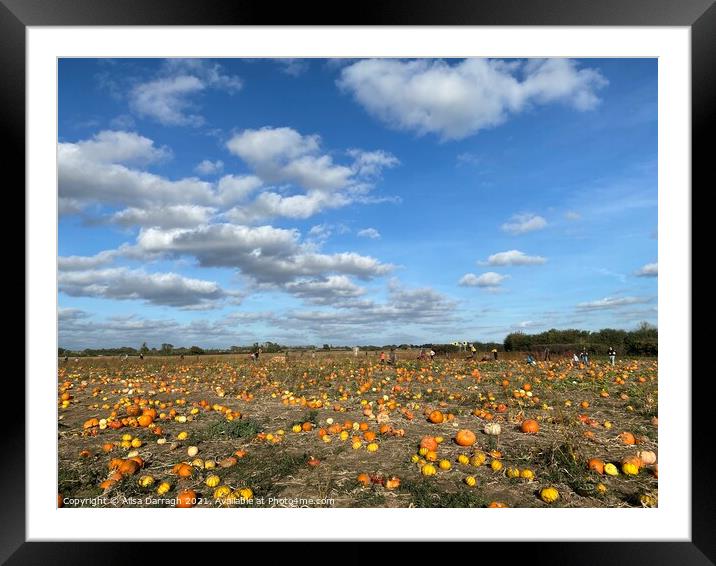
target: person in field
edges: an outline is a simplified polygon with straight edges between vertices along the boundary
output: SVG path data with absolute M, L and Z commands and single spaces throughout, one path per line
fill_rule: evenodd
M 610 347 L 608 353 L 609 359 L 612 366 L 615 366 L 616 352 L 613 347 Z
M 497 361 L 498 359 L 498 353 L 497 349 L 493 349 L 492 352 L 493 357 L 494 361 Z
M 429 353 L 430 359 L 432 361 L 433 361 L 436 355 L 436 353 L 432 348 Z
M 424 348 L 421 348 L 417 359 L 420 360 L 424 360 L 425 358 L 426 357 Z
M 392 348 L 390 349 L 389 360 L 389 364 L 394 365 L 396 364 L 396 353 L 394 348 Z
M 385 364 L 386 360 L 386 356 L 384 351 L 382 351 L 380 355 L 380 364 Z
M 474 345 L 475 344 L 470 344 L 470 358 L 474 358 L 476 354 L 477 351 Z
M 580 359 L 576 353 L 574 353 L 572 359 L 572 364 L 573 366 L 578 367 L 580 363 Z

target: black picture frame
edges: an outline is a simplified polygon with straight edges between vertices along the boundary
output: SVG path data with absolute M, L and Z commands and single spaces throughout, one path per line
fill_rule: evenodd
M 0 109 L 3 131 L 8 142 L 4 154 L 7 171 L 13 173 L 14 187 L 25 186 L 25 34 L 27 26 L 216 25 L 380 25 L 641 26 L 686 26 L 691 28 L 692 82 L 692 185 L 714 186 L 706 136 L 716 97 L 716 7 L 713 0 L 441 0 L 382 0 L 351 10 L 350 5 L 336 2 L 286 3 L 279 7 L 266 2 L 204 0 L 200 2 L 179 2 L 168 0 L 0 0 Z M 692 464 L 692 542 L 642 542 L 486 543 L 481 545 L 480 558 L 485 561 L 490 553 L 502 562 L 514 553 L 506 545 L 519 545 L 519 554 L 527 563 L 572 564 L 713 564 L 716 560 L 716 498 L 705 459 L 694 457 Z M 15 465 L 1 466 L 3 497 L 0 507 L 0 561 L 10 564 L 85 564 L 126 562 L 128 558 L 126 543 L 25 542 L 25 490 L 21 464 L 25 454 L 24 418 L 6 419 L 3 434 L 5 453 L 11 455 Z M 696 394 L 692 399 L 692 414 L 677 425 L 686 429 L 691 418 L 693 454 L 698 446 L 709 446 L 710 396 Z M 7 397 L 25 400 L 25 387 L 20 379 L 5 377 Z M 161 561 L 170 561 L 174 552 L 186 557 L 187 545 L 175 545 L 162 550 Z M 134 560 L 146 555 L 146 544 L 132 544 Z M 412 552 L 427 558 L 425 545 L 412 545 Z M 356 560 L 364 550 L 340 554 Z M 691 368 L 685 368 L 684 380 L 692 379 Z M 18 205 L 24 210 L 24 198 Z M 402 559 L 410 560 L 410 551 Z

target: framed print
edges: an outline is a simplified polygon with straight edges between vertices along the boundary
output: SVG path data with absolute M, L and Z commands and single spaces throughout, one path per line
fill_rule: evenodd
M 19 565 L 61 553 L 68 563 L 93 562 L 129 541 L 464 541 L 526 544 L 542 560 L 634 562 L 707 564 L 714 560 L 712 491 L 701 455 L 710 414 L 691 371 L 691 185 L 707 176 L 704 136 L 713 97 L 714 8 L 709 1 L 603 4 L 546 2 L 475 7 L 396 2 L 368 8 L 350 23 L 304 7 L 276 16 L 263 7 L 86 4 L 5 1 L 0 5 L 6 130 L 12 138 L 9 157 L 26 189 L 26 378 L 24 398 L 26 427 L 9 421 L 6 436 L 12 455 L 24 454 L 24 490 L 15 467 L 6 471 L 2 558 Z

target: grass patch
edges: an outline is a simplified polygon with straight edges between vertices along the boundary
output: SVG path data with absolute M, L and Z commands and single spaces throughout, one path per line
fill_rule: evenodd
M 260 425 L 256 421 L 249 419 L 245 420 L 244 419 L 231 421 L 225 420 L 221 421 L 217 421 L 208 426 L 202 433 L 203 439 L 239 438 L 248 438 L 257 435 L 261 429 Z
M 411 502 L 415 507 L 424 508 L 478 508 L 486 506 L 486 501 L 479 492 L 473 488 L 454 492 L 445 491 L 443 486 L 438 486 L 435 481 L 419 479 L 421 480 L 403 480 L 400 487 L 401 491 L 407 493 L 411 496 Z

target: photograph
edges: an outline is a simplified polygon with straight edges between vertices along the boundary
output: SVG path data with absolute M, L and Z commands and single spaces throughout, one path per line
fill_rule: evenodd
M 57 380 L 57 508 L 658 508 L 658 398 L 659 61 L 657 57 L 563 58 L 448 57 L 284 58 L 137 58 L 57 57 Z

